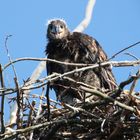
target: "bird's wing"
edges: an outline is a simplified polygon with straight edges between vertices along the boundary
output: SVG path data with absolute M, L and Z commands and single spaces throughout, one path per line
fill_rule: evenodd
M 96 64 L 98 62 L 102 62 L 107 60 L 107 56 L 105 52 L 103 50 L 99 43 L 94 39 L 91 37 L 87 35 L 82 33 L 78 33 L 80 37 L 79 40 L 80 38 L 80 44 L 82 44 L 83 50 L 84 48 L 87 52 L 88 51 L 90 59 L 93 61 L 93 64 L 95 60 Z
M 85 34 L 81 33 L 75 33 L 75 34 L 79 35 L 80 44 L 83 44 L 79 46 L 83 48 L 81 49 L 86 49 L 84 50 L 88 53 L 88 57 L 91 61 L 91 63 L 96 63 L 100 64 L 101 62 L 105 62 L 107 60 L 107 56 L 106 54 L 100 45 L 96 40 L 89 36 Z M 100 67 L 97 69 L 95 69 L 96 74 L 100 77 L 102 86 L 103 87 L 107 89 L 113 90 L 116 86 L 116 82 L 114 77 L 110 66 L 106 66 L 104 67 Z

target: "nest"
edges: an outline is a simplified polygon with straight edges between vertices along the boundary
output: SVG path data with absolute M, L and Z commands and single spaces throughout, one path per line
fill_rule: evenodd
M 18 106 L 18 110 L 15 110 L 15 115 L 12 122 L 12 117 L 9 124 L 5 127 L 6 131 L 0 134 L 0 140 L 10 140 L 12 139 L 21 140 L 74 140 L 78 139 L 85 140 L 113 140 L 117 139 L 122 140 L 140 140 L 140 92 L 134 92 L 135 83 L 139 79 L 140 75 L 135 75 L 137 76 L 132 76 L 127 80 L 123 82 L 113 91 L 109 91 L 95 88 L 80 82 L 76 83 L 74 80 L 74 83 L 79 85 L 79 90 L 83 91 L 83 93 L 88 93 L 97 98 L 93 98 L 96 100 L 89 100 L 85 99 L 79 102 L 75 102 L 74 104 L 69 104 L 50 99 L 47 95 L 42 94 L 41 96 L 33 94 L 24 97 L 25 93 L 24 90 L 29 88 L 26 85 L 21 88 L 16 87 L 17 96 L 10 99 L 16 101 Z M 35 82 L 39 82 L 35 88 L 38 87 L 42 90 L 42 93 L 44 93 L 44 78 L 42 83 L 42 79 Z M 125 86 L 131 83 L 130 90 L 123 90 Z M 36 97 L 39 101 L 39 107 L 35 101 L 30 100 Z M 1 124 L 1 131 L 4 128 Z M 26 102 L 23 102 L 23 99 L 26 99 Z M 5 93 L 10 91 L 5 90 Z M 49 83 L 46 81 L 45 85 Z M 31 99 L 28 98 L 31 97 Z M 20 114 L 23 113 L 23 115 Z
M 130 139 L 136 140 L 140 139 L 140 130 L 139 105 L 139 101 L 133 98 L 128 93 L 128 91 L 120 92 L 119 96 L 115 97 L 115 94 L 111 95 L 106 95 L 105 93 L 105 97 L 93 102 L 84 102 L 78 103 L 73 106 L 63 103 L 59 104 L 59 107 L 56 107 L 56 105 L 50 105 L 50 113 L 48 113 L 48 110 L 46 106 L 43 106 L 44 110 L 43 115 L 42 114 L 36 123 L 36 124 L 40 124 L 41 122 L 42 126 L 38 129 L 35 129 L 33 133 L 33 139 L 35 140 L 39 139 L 40 140 L 52 139 L 57 140 L 74 140 L 78 139 L 89 140 L 112 140 L 119 139 L 119 140 L 123 139 L 132 140 Z M 95 91 L 93 91 L 96 95 L 99 91 L 98 92 L 94 90 Z M 87 88 L 86 88 L 86 90 L 92 90 Z

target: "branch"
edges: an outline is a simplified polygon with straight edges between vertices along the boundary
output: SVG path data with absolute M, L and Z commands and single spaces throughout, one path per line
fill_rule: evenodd
M 18 105 L 17 116 L 18 116 L 17 119 L 17 124 L 19 128 L 20 126 L 19 127 L 20 120 L 19 122 L 20 116 L 20 108 L 21 110 L 20 106 L 20 102 L 21 98 L 20 99 L 21 96 L 19 90 L 19 86 L 18 79 L 17 75 L 16 70 L 12 62 L 12 59 L 9 53 L 8 46 L 7 47 L 7 42 L 9 38 L 10 37 L 13 35 L 8 35 L 5 40 L 5 46 L 7 54 L 9 61 L 12 66 L 12 67 L 14 74 L 14 78 L 16 86 L 17 92 L 17 104 L 15 104 L 15 106 Z M 12 110 L 14 111 L 10 113 L 12 114 L 13 112 L 14 114 L 16 110 Z
M 49 80 L 50 82 L 53 81 L 57 80 L 59 78 L 63 78 L 63 77 L 74 73 L 77 72 L 83 71 L 96 68 L 99 67 L 110 65 L 118 67 L 119 66 L 125 66 L 123 65 L 128 66 L 132 66 L 140 64 L 140 59 L 139 61 L 135 61 L 131 62 L 133 61 L 128 62 L 127 60 L 127 62 L 125 61 L 119 63 L 115 61 L 109 62 L 104 62 L 100 64 L 95 64 L 91 66 L 84 67 L 77 69 L 75 69 L 71 71 L 67 72 L 63 74 L 58 74 L 60 75 Z
M 4 70 L 12 64 L 22 61 L 47 61 L 60 64 L 64 65 L 77 66 L 81 67 L 84 66 L 92 65 L 94 64 L 90 64 L 78 63 L 72 63 L 64 62 L 52 59 L 46 58 L 36 58 L 28 57 L 24 57 L 22 58 L 18 58 L 6 64 L 3 68 L 3 70 Z
M 97 0 L 89 0 L 89 1 L 86 8 L 85 17 L 83 21 L 74 29 L 74 32 L 83 32 L 85 29 L 85 27 L 86 29 L 89 24 L 91 20 L 92 16 L 93 9 L 95 5 L 96 1 Z
M 135 75 L 137 76 L 131 76 L 128 80 L 121 82 L 119 86 L 118 85 L 118 90 L 113 94 L 111 96 L 113 99 L 119 96 L 120 96 L 121 92 L 122 92 L 124 87 L 134 81 L 139 78 L 139 75 Z
M 16 71 L 14 66 L 12 62 L 11 56 L 10 56 L 7 44 L 8 39 L 13 35 L 7 35 L 5 41 L 5 47 L 7 55 L 8 58 L 10 63 L 11 63 L 12 67 L 15 77 L 17 77 Z
M 130 88 L 130 90 L 129 94 L 130 96 L 133 92 L 137 82 L 140 77 L 140 71 L 139 69 L 136 75 L 137 76 L 134 80 Z
M 39 77 L 45 68 L 46 64 L 46 62 L 45 61 L 41 61 L 38 65 L 37 67 L 33 72 L 30 78 L 30 81 L 25 83 L 26 84 L 24 85 L 29 84 L 32 82 L 36 81 Z M 26 91 L 25 90 L 24 94 L 29 95 L 30 91 L 30 90 Z M 32 86 L 31 85 L 31 87 L 32 87 Z
M 1 115 L 0 119 L 1 117 L 1 132 L 4 133 L 5 131 L 4 118 L 4 101 L 5 97 L 4 92 L 1 92 L 2 96 L 1 101 L 1 112 L 0 117 Z M 3 78 L 2 67 L 0 63 L 0 78 L 1 84 L 1 88 L 4 88 L 4 82 Z
M 47 84 L 48 83 L 44 83 L 39 85 L 35 87 L 32 85 L 34 84 L 39 81 L 40 81 L 40 82 L 45 80 L 54 81 L 58 79 L 66 76 L 70 74 L 72 74 L 76 72 L 84 71 L 89 69 L 93 69 L 99 67 L 107 66 L 111 65 L 115 67 L 133 66 L 135 66 L 140 65 L 140 58 L 139 60 L 133 61 L 114 61 L 104 62 L 100 64 L 95 64 L 84 67 L 70 71 L 63 74 L 59 74 L 55 73 L 49 76 L 44 79 L 34 81 L 30 81 L 25 84 L 25 85 L 21 87 L 22 90 L 26 90 L 30 91 L 29 90 L 42 87 L 42 86 Z M 16 89 L 9 89 L 9 90 L 7 89 L 3 90 L 5 89 L 1 89 L 1 91 L 5 91 L 4 95 L 10 94 L 15 92 L 18 90 Z M 57 63 L 56 61 L 55 63 Z M 69 64 L 71 64 L 70 62 Z M 2 96 L 1 94 L 0 96 Z
M 17 91 L 17 101 L 16 99 L 17 104 L 14 105 L 17 105 L 18 109 L 17 107 L 17 114 L 16 112 L 17 117 L 17 121 L 16 119 L 17 124 L 17 128 L 20 128 L 21 126 L 21 114 L 22 112 L 21 111 L 23 102 L 21 101 L 23 100 L 21 90 L 20 92 L 19 84 L 17 78 L 14 78 L 15 84 Z M 16 111 L 14 109 L 12 113 Z
M 79 107 L 78 109 L 78 107 L 74 107 L 70 105 L 65 103 L 65 104 L 62 105 L 66 108 L 67 108 L 75 113 L 81 112 L 82 113 L 87 114 L 88 117 L 92 117 L 93 121 L 94 120 L 96 121 L 94 122 L 99 121 L 99 122 L 103 120 L 102 119 L 100 116 L 95 115 L 92 113 L 88 111 L 86 111 L 86 110 Z
M 80 67 L 93 66 L 97 67 L 100 65 L 96 64 L 90 64 L 78 63 L 74 63 L 64 62 L 52 59 L 44 58 L 37 58 L 25 57 L 23 58 L 19 58 L 17 59 L 12 61 L 4 66 L 3 71 L 12 64 L 15 63 L 22 61 L 46 61 L 60 64 L 64 65 L 75 66 Z M 111 66 L 117 67 L 132 66 L 140 65 L 140 59 L 133 61 L 109 61 L 103 62 L 102 61 L 101 66 L 113 65 Z M 36 74 L 36 72 L 34 72 L 34 74 L 32 76 Z M 34 80 L 36 79 L 32 80 L 30 81 L 36 81 Z M 30 79 L 32 79 L 31 77 Z
M 126 50 L 127 50 L 139 44 L 140 44 L 140 41 L 137 42 L 121 50 L 115 54 L 110 58 L 107 60 L 110 60 L 114 58 L 119 54 L 125 51 Z
M 132 112 L 136 112 L 135 108 L 132 107 L 124 104 L 114 99 L 109 96 L 108 95 L 96 90 L 81 86 L 81 89 L 85 91 L 93 94 L 101 97 L 108 101 L 115 103 L 113 104 L 116 105 L 124 109 L 128 110 Z
M 40 85 L 34 86 L 32 85 L 36 83 L 43 82 L 45 80 L 54 81 L 60 78 L 62 78 L 70 74 L 72 74 L 76 72 L 84 71 L 89 69 L 93 69 L 99 67 L 101 67 L 102 65 L 102 67 L 111 65 L 115 67 L 133 66 L 135 66 L 140 65 L 140 58 L 139 60 L 133 61 L 116 61 L 104 62 L 100 64 L 93 64 L 86 67 L 84 67 L 70 71 L 63 74 L 53 73 L 53 74 L 48 76 L 45 78 L 39 79 L 35 81 L 30 81 L 28 82 L 24 85 L 20 87 L 21 90 L 25 90 L 24 91 L 25 94 L 32 89 L 40 88 L 41 87 L 47 84 L 49 82 L 38 84 Z M 4 96 L 5 95 L 11 94 L 17 91 L 17 89 L 0 89 L 0 91 L 3 91 L 4 92 Z M 1 93 L 0 96 L 2 96 Z M 28 91 L 25 91 L 26 90 Z

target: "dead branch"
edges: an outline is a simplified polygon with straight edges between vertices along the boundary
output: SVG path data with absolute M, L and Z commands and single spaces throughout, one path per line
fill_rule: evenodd
M 118 90 L 113 94 L 111 96 L 112 98 L 116 98 L 116 97 L 120 96 L 121 92 L 122 92 L 124 87 L 134 81 L 140 77 L 138 76 L 130 76 L 132 77 L 128 78 L 128 80 L 121 82 L 119 86 L 118 85 Z
M 108 59 L 109 60 L 113 59 L 114 58 L 118 55 L 126 50 L 127 50 L 139 44 L 140 44 L 140 41 L 137 42 L 121 50 Z
M 8 40 L 12 35 L 7 35 L 5 41 L 5 47 L 7 55 L 8 58 L 10 63 L 11 63 L 12 67 L 15 77 L 17 77 L 16 71 L 14 65 L 13 65 L 11 56 L 10 56 L 7 44 Z
M 85 67 L 90 66 L 94 68 L 99 67 L 99 64 L 88 64 L 78 63 L 74 63 L 62 62 L 57 60 L 45 58 L 34 58 L 27 57 L 23 58 L 20 58 L 13 61 L 12 61 L 4 66 L 3 69 L 4 70 L 12 64 L 17 63 L 15 62 L 26 61 L 47 61 L 60 64 L 65 65 L 75 66 L 80 67 Z M 103 62 L 102 61 L 101 66 L 106 66 L 111 65 L 115 67 L 123 67 L 128 66 L 126 67 L 131 66 L 135 66 L 140 65 L 140 59 L 133 61 L 109 61 Z M 32 81 L 31 79 L 30 81 Z
M 134 89 L 138 80 L 140 77 L 140 71 L 139 69 L 136 75 L 136 77 L 133 82 L 130 88 L 129 96 L 130 95 L 134 92 Z
M 111 97 L 103 93 L 102 93 L 99 91 L 85 87 L 82 86 L 81 89 L 85 91 L 93 94 L 99 96 L 103 98 L 107 101 L 113 102 L 114 104 L 115 105 L 116 105 L 124 109 L 134 112 L 136 112 L 135 108 L 134 108 L 130 106 L 128 106 L 124 104 L 119 102 L 120 101 L 115 100 Z
M 3 91 L 0 93 L 2 94 L 1 101 L 1 110 L 0 114 L 1 118 L 0 116 L 1 120 L 1 133 L 4 133 L 5 131 L 4 117 L 4 106 L 5 96 Z M 2 67 L 0 63 L 0 77 L 1 87 L 3 90 L 4 86 L 4 79 L 3 78 Z
M 16 119 L 17 124 L 17 128 L 20 128 L 22 126 L 21 122 L 22 118 L 21 120 L 21 115 L 20 115 L 22 112 L 22 106 L 23 102 L 22 99 L 23 101 L 22 94 L 19 88 L 19 84 L 16 77 L 15 79 L 14 77 L 15 84 L 17 91 L 17 101 L 16 99 L 17 103 L 17 108 L 18 106 L 17 111 L 17 121 Z
M 4 70 L 12 64 L 22 61 L 28 61 L 26 60 L 31 61 L 47 61 L 60 64 L 74 66 L 79 66 L 79 67 L 91 65 L 93 64 L 88 64 L 74 63 L 62 62 L 57 60 L 46 58 L 35 58 L 29 57 L 25 57 L 23 58 L 19 58 L 11 62 L 10 62 L 4 66 L 3 70 Z
M 85 27 L 86 29 L 89 24 L 91 20 L 92 16 L 93 9 L 95 5 L 96 1 L 97 0 L 89 0 L 89 1 L 86 8 L 85 17 L 83 21 L 74 29 L 74 32 L 83 32 L 85 29 Z
M 98 67 L 111 65 L 115 67 L 133 66 L 136 66 L 140 64 L 140 60 L 136 60 L 136 61 L 112 61 L 104 62 L 99 65 L 100 64 L 94 64 L 90 66 L 82 67 L 81 68 L 70 71 L 63 74 L 59 74 L 55 73 L 49 76 L 44 79 L 41 79 L 36 81 L 28 82 L 28 85 L 27 82 L 25 86 L 24 84 L 22 87 L 19 88 L 22 90 L 30 90 L 34 89 L 39 88 L 47 84 L 49 82 L 46 82 L 42 84 L 35 86 L 32 85 L 36 83 L 36 82 L 40 82 L 46 80 L 50 81 L 51 82 L 56 80 L 60 78 L 62 78 L 70 74 L 72 74 L 76 72 L 84 71 L 89 69 L 93 69 Z M 16 89 L 11 89 L 10 91 L 6 89 L 4 94 L 7 95 L 5 94 L 10 94 L 18 90 Z M 4 90 L 3 88 L 2 90 Z

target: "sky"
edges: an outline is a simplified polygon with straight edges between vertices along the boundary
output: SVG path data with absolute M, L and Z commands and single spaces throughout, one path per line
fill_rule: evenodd
M 66 21 L 68 26 L 71 31 L 79 24 L 84 17 L 87 0 L 36 0 L 11 0 L 1 0 L 0 3 L 0 62 L 3 66 L 9 62 L 6 52 L 5 45 L 4 46 L 6 35 L 12 35 L 8 40 L 7 44 L 10 55 L 13 60 L 17 58 L 28 57 L 45 57 L 44 49 L 47 43 L 46 36 L 46 31 L 47 27 L 46 24 L 49 19 L 56 18 L 62 18 Z M 136 42 L 140 41 L 140 0 L 96 0 L 96 4 L 93 13 L 91 22 L 84 32 L 98 40 L 98 41 L 109 57 L 124 48 Z M 39 63 L 37 62 L 26 61 L 15 64 L 15 68 L 20 82 L 22 84 L 24 79 L 25 80 L 30 77 L 33 71 Z M 134 68 L 130 67 L 128 68 L 113 68 L 113 72 L 116 78 L 118 84 L 122 81 L 124 81 L 128 78 L 130 74 L 135 74 L 139 67 Z M 5 81 L 6 86 L 9 87 L 13 86 L 13 79 L 14 75 L 11 67 L 4 71 Z M 132 54 L 138 58 L 140 58 L 140 45 L 138 45 L 126 51 Z M 123 60 L 133 60 L 135 59 L 123 53 L 119 55 L 113 60 L 125 61 Z M 137 85 L 136 90 L 140 90 L 140 85 Z M 40 76 L 43 77 L 44 75 Z

